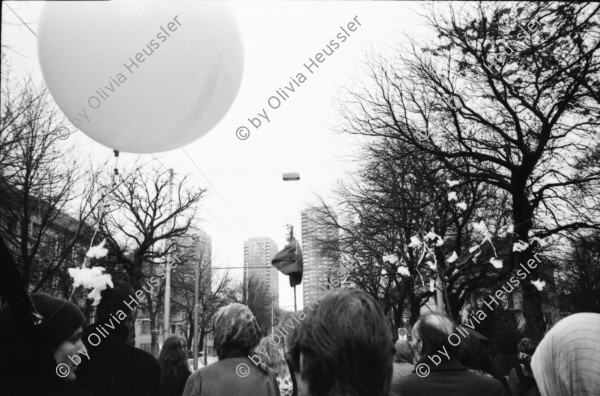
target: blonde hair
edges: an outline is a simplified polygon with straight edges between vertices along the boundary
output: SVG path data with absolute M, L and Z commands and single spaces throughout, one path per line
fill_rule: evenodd
M 263 357 L 265 352 L 269 358 L 265 363 L 269 371 L 273 374 L 277 376 L 284 376 L 287 368 L 287 364 L 283 355 L 282 348 L 278 344 L 273 341 L 270 336 L 263 337 L 255 349 L 255 351 L 260 350 L 263 354 L 259 355 Z

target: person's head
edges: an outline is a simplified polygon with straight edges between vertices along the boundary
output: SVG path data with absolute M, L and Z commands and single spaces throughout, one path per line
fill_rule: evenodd
M 394 362 L 399 363 L 413 363 L 414 355 L 409 343 L 407 340 L 397 340 L 395 344 L 395 349 L 396 351 L 394 357 Z
M 527 370 L 530 371 L 530 367 L 531 361 L 532 356 L 535 351 L 536 347 L 535 343 L 529 338 L 524 338 L 519 341 L 517 348 L 518 352 L 518 360 L 520 364 L 524 365 Z
M 468 329 L 464 329 L 469 335 L 461 339 L 461 343 L 459 349 L 460 364 L 469 369 L 480 370 L 490 374 L 495 377 L 500 377 L 499 373 L 493 364 L 485 344 L 490 344 L 486 337 L 476 331 L 466 328 Z
M 83 359 L 78 355 L 88 353 L 81 338 L 85 318 L 80 309 L 72 302 L 42 294 L 33 293 L 31 297 L 32 302 L 37 311 L 42 317 L 41 323 L 36 325 L 30 324 L 26 325 L 18 323 L 9 306 L 4 306 L 0 312 L 0 337 L 3 341 L 0 345 L 1 355 L 16 347 L 25 347 L 21 352 L 35 361 L 37 369 L 35 374 L 44 377 L 58 377 L 68 381 L 73 381 L 76 377 L 77 364 Z
M 412 330 L 412 337 L 411 346 L 415 356 L 415 361 L 418 362 L 424 359 L 428 356 L 435 354 L 447 344 L 449 335 L 455 331 L 456 327 L 454 323 L 444 314 L 429 314 L 422 316 L 415 324 Z M 447 348 L 450 355 L 457 356 L 459 351 L 454 348 Z
M 189 367 L 187 363 L 187 345 L 184 339 L 178 336 L 170 336 L 165 340 L 158 358 L 161 369 L 161 377 L 163 381 L 168 376 L 175 376 L 180 371 L 189 372 Z
M 124 281 L 119 280 L 113 282 L 114 287 L 108 287 L 101 292 L 101 300 L 96 309 L 96 323 L 101 324 L 112 321 L 112 326 L 117 326 L 122 337 L 127 337 L 126 333 L 132 330 L 133 326 L 133 312 L 137 306 L 137 300 L 133 287 Z M 122 314 L 118 315 L 120 310 L 128 317 L 122 320 L 112 319 L 113 318 L 123 317 Z
M 214 334 L 214 347 L 220 359 L 224 358 L 227 354 L 235 350 L 247 354 L 258 344 L 262 336 L 262 333 L 254 316 L 248 307 L 242 304 L 234 303 L 221 308 L 217 312 L 213 317 L 212 321 Z
M 543 396 L 556 395 L 600 395 L 600 313 L 579 313 L 568 316 L 556 324 L 545 336 L 535 350 L 531 360 L 531 368 L 540 392 Z
M 285 369 L 287 365 L 283 353 L 283 349 L 278 343 L 279 339 L 276 339 L 270 335 L 261 339 L 259 343 L 254 349 L 254 351 L 259 358 L 267 367 L 268 371 L 275 375 L 282 375 L 285 373 Z
M 362 290 L 345 288 L 339 288 L 328 293 L 319 302 L 310 307 L 311 312 L 305 317 L 300 314 L 296 323 L 297 332 L 290 334 L 290 359 L 295 373 L 300 395 L 304 394 L 312 396 L 341 395 L 368 395 L 376 396 L 388 394 L 392 374 L 393 348 L 391 332 L 382 309 L 371 296 Z

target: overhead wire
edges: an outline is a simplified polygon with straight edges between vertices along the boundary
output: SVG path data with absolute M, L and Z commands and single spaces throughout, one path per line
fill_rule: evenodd
M 216 193 L 229 209 L 234 216 L 250 235 L 251 238 L 254 234 L 246 225 L 237 214 L 230 205 L 220 193 L 218 190 L 194 160 L 183 147 L 181 149 L 185 154 L 200 173 L 206 180 Z
M 236 238 L 230 230 L 223 224 L 219 221 L 217 217 L 210 212 L 205 206 L 200 203 L 198 203 L 202 209 L 212 217 L 214 221 L 224 229 L 229 235 L 233 240 L 237 242 L 238 238 Z M 154 155 L 156 154 L 151 154 L 154 159 L 167 171 L 169 171 L 169 169 Z

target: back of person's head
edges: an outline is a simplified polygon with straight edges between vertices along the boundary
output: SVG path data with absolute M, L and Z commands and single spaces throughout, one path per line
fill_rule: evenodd
M 409 343 L 407 340 L 397 340 L 395 344 L 395 349 L 396 351 L 394 357 L 394 362 L 399 363 L 413 363 L 414 355 Z
M 158 359 L 161 370 L 161 380 L 163 380 L 169 376 L 176 376 L 179 371 L 190 372 L 187 362 L 187 355 L 186 357 L 187 346 L 185 340 L 178 336 L 170 336 L 165 340 Z
M 264 362 L 269 372 L 277 376 L 283 375 L 287 366 L 285 359 L 277 339 L 276 339 L 270 335 L 262 338 L 257 346 L 254 350 L 259 358 Z
M 297 334 L 290 334 L 290 356 L 294 361 L 292 365 L 296 371 L 299 367 L 301 381 L 307 382 L 308 392 L 311 396 L 342 395 L 358 395 L 381 396 L 388 394 L 392 373 L 393 351 L 391 332 L 381 308 L 371 295 L 359 289 L 340 288 L 329 292 L 324 298 L 314 305 L 306 318 L 300 317 Z
M 499 372 L 493 364 L 487 349 L 484 343 L 484 338 L 481 334 L 470 329 L 465 329 L 468 334 L 469 335 L 461 339 L 459 350 L 460 363 L 465 367 L 469 369 L 478 370 L 485 372 L 497 378 L 501 376 Z
M 544 337 L 535 351 L 531 360 L 531 367 L 539 389 L 542 396 L 559 395 L 600 395 L 600 313 L 579 313 L 568 316 L 556 324 Z
M 518 353 L 518 359 L 520 364 L 525 364 L 529 367 L 533 353 L 534 353 L 536 348 L 536 344 L 529 338 L 522 338 L 519 342 L 517 347 Z
M 114 287 L 108 287 L 101 292 L 101 300 L 96 309 L 96 321 L 95 325 L 103 325 L 110 324 L 110 328 L 115 328 L 109 331 L 109 335 L 106 337 L 127 340 L 129 333 L 134 331 L 133 310 L 136 309 L 139 302 L 136 297 L 133 287 L 124 281 L 120 280 L 113 282 Z
M 135 292 L 132 286 L 122 280 L 113 282 L 114 287 L 108 287 L 101 292 L 101 300 L 96 309 L 96 316 L 97 322 L 105 322 L 111 320 L 111 315 L 115 317 L 119 310 L 123 311 L 128 317 L 131 316 L 133 309 L 137 306 Z M 134 299 L 132 303 L 132 298 Z
M 419 361 L 427 357 L 438 353 L 439 350 L 448 345 L 448 339 L 449 335 L 455 332 L 456 326 L 453 321 L 443 314 L 434 313 L 421 316 L 412 329 L 412 348 L 415 354 L 416 361 Z M 459 356 L 459 352 L 457 348 L 446 348 L 449 354 L 455 357 Z
M 247 306 L 237 303 L 233 303 L 219 309 L 214 315 L 212 320 L 214 335 L 214 346 L 218 356 L 221 360 L 231 353 L 249 354 L 250 350 L 256 347 L 262 337 L 262 332 L 252 312 Z

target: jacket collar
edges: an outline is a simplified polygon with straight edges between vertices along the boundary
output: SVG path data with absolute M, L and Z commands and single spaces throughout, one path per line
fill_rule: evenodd
M 443 356 L 439 357 L 443 360 L 436 366 L 430 359 L 426 358 L 418 362 L 415 366 L 416 367 L 421 363 L 427 364 L 432 372 L 437 371 L 466 371 L 467 369 L 463 366 L 462 366 L 457 358 L 451 356 L 449 360 Z M 412 371 L 415 372 L 415 370 Z
M 241 348 L 233 346 L 223 346 L 219 352 L 218 354 L 219 358 L 219 360 L 222 360 L 230 358 L 241 357 L 248 357 L 249 353 L 250 352 L 246 349 Z

